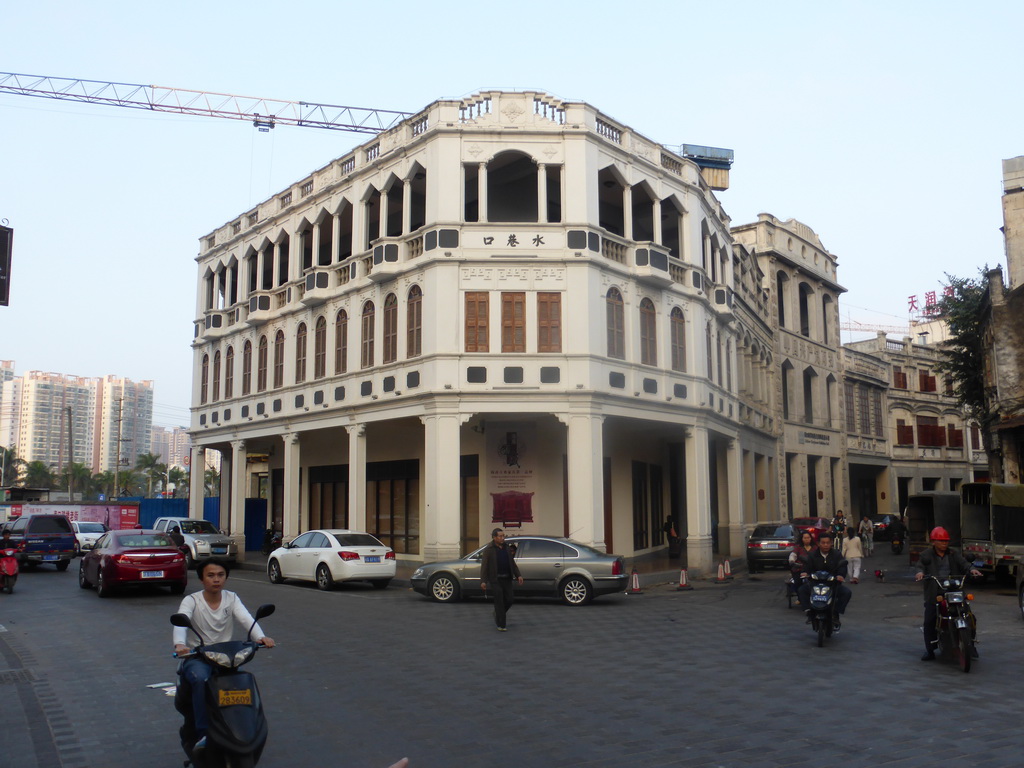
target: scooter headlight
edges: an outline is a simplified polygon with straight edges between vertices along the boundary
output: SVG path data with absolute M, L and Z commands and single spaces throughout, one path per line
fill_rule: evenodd
M 952 603 L 963 603 L 965 599 L 963 592 L 947 592 L 945 596 L 947 602 Z
M 211 662 L 221 667 L 231 669 L 242 665 L 249 661 L 256 652 L 256 648 L 250 645 L 242 648 L 232 655 L 218 651 L 203 650 L 202 653 L 205 658 Z

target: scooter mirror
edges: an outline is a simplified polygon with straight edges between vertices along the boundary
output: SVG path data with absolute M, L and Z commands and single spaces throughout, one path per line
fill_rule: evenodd
M 254 618 L 258 621 L 261 619 L 271 615 L 275 612 L 276 608 L 275 604 L 263 604 L 258 607 Z
M 170 620 L 171 624 L 178 627 L 191 628 L 192 626 L 189 618 L 186 614 L 179 613 L 171 615 Z

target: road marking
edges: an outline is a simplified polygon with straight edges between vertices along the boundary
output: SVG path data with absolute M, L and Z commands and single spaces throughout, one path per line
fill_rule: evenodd
M 0 633 L 8 631 L 6 627 L 2 625 L 0 625 Z

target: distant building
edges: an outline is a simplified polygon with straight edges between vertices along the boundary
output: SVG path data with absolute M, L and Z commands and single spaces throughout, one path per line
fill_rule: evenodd
M 169 467 L 188 468 L 190 460 L 191 441 L 187 429 L 183 427 L 175 427 L 169 430 L 158 426 L 153 426 L 150 452 L 161 457 L 160 461 Z

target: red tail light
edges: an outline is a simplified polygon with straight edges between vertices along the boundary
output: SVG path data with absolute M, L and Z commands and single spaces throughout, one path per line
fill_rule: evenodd
M 396 556 L 394 551 L 388 551 L 385 555 L 385 560 L 395 560 Z
M 358 560 L 359 556 L 357 553 L 349 551 L 341 551 L 338 553 L 341 558 L 344 561 Z
M 614 576 L 621 575 L 625 573 L 624 564 L 623 560 L 620 558 L 615 560 L 612 567 L 612 575 Z
M 749 542 L 748 543 L 748 548 L 761 548 L 762 545 L 761 542 L 751 541 Z

